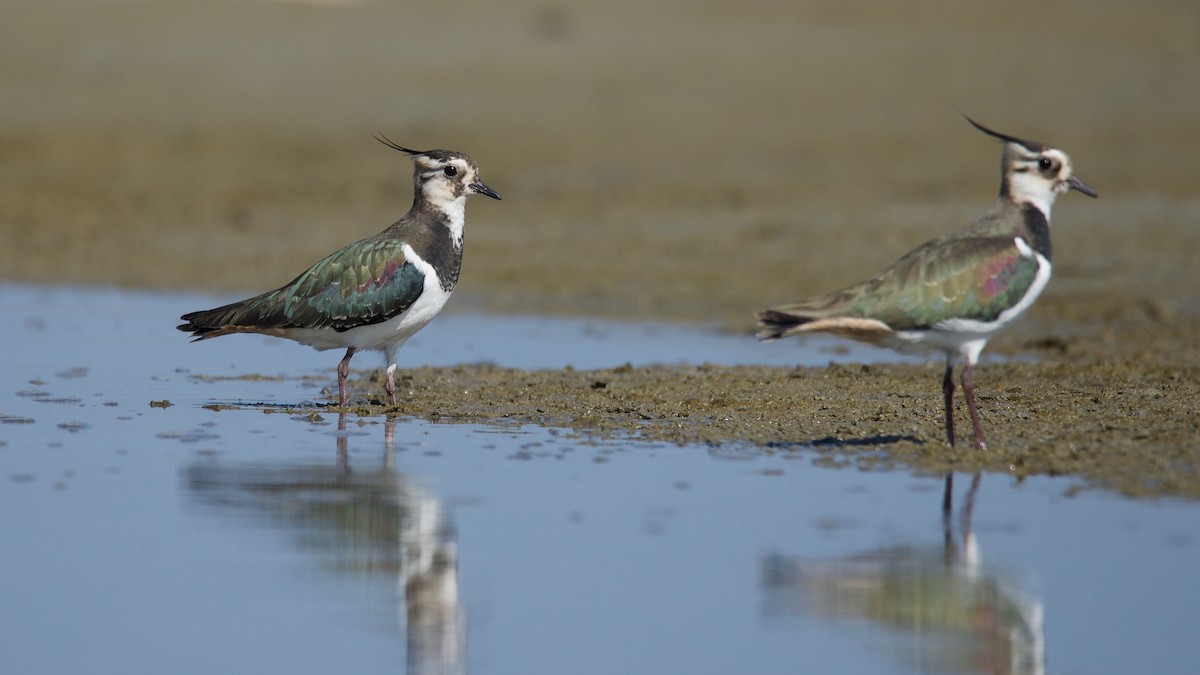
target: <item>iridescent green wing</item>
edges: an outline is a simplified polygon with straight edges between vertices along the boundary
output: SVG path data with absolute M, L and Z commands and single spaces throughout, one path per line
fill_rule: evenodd
M 948 319 L 970 319 L 985 322 L 995 320 L 1000 313 L 1019 302 L 1034 282 L 1038 269 L 1038 260 L 1022 255 L 1012 236 L 942 240 L 914 251 L 871 280 L 861 285 L 849 314 L 879 319 L 896 330 L 926 328 Z
M 310 328 L 333 328 L 340 331 L 385 321 L 408 309 L 423 292 L 424 276 L 403 254 L 403 242 L 393 239 L 367 239 L 348 246 L 326 257 L 286 286 L 276 291 L 287 326 Z

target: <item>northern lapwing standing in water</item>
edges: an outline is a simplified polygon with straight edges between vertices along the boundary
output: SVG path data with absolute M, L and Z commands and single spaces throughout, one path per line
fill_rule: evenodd
M 445 150 L 416 151 L 398 145 L 381 136 L 377 140 L 412 157 L 414 164 L 414 201 L 408 213 L 381 233 L 354 243 L 331 254 L 281 288 L 218 308 L 184 314 L 179 328 L 202 340 L 234 333 L 259 333 L 293 340 L 319 350 L 346 349 L 338 368 L 338 396 L 341 407 L 347 404 L 346 384 L 351 357 L 359 350 L 382 351 L 387 363 L 385 387 L 388 405 L 395 406 L 395 357 L 406 340 L 430 322 L 444 306 L 458 281 L 463 249 L 465 205 L 468 196 L 479 193 L 498 200 L 500 196 L 480 180 L 478 165 L 466 154 Z
M 1003 141 L 1002 178 L 998 199 L 992 209 L 968 228 L 934 239 L 910 252 L 871 279 L 830 294 L 758 312 L 761 340 L 818 332 L 824 332 L 905 352 L 942 351 L 947 355 L 943 384 L 947 441 L 954 446 L 953 399 L 953 369 L 958 357 L 965 360 L 960 379 L 974 429 L 974 443 L 978 449 L 986 448 L 974 394 L 972 371 L 983 348 L 995 334 L 1026 312 L 1047 285 L 1051 275 L 1050 213 L 1055 197 L 1072 189 L 1094 198 L 1097 193 L 1073 175 L 1071 159 L 1059 149 L 997 133 L 967 118 L 978 130 Z

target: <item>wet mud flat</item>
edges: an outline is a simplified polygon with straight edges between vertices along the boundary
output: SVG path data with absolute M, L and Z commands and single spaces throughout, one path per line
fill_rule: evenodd
M 985 455 L 941 444 L 939 365 L 816 368 L 638 367 L 625 371 L 515 370 L 470 366 L 409 370 L 411 394 L 396 412 L 366 405 L 360 412 L 450 420 L 529 420 L 586 431 L 784 452 L 806 447 L 860 461 L 1072 475 L 1135 494 L 1196 494 L 1195 374 L 1200 365 L 1200 304 L 1195 267 L 1200 240 L 1198 60 L 1193 3 L 1171 2 L 1150 13 L 1135 6 L 1019 3 L 970 15 L 947 3 L 901 12 L 884 2 L 662 6 L 625 2 L 548 9 L 544 3 L 441 5 L 242 3 L 45 3 L 22 0 L 4 5 L 1 80 L 13 103 L 0 114 L 0 230 L 0 277 L 23 282 L 249 294 L 276 287 L 330 251 L 382 229 L 404 211 L 411 198 L 408 163 L 369 138 L 379 130 L 404 143 L 468 150 L 505 201 L 470 205 L 464 268 L 450 311 L 710 323 L 750 335 L 753 310 L 856 283 L 928 238 L 962 227 L 984 212 L 996 191 L 999 148 L 958 119 L 960 109 L 1001 130 L 1061 146 L 1101 199 L 1063 196 L 1053 212 L 1054 278 L 1028 315 L 984 352 L 1015 360 L 981 366 L 976 379 L 991 450 Z M 445 58 L 446 35 L 472 35 Z M 165 327 L 192 305 L 158 318 Z M 177 365 L 203 371 L 190 354 Z
M 1121 361 L 1088 365 L 1020 362 L 986 363 L 977 369 L 976 385 L 989 449 L 980 453 L 971 446 L 965 406 L 957 397 L 958 446 L 949 449 L 944 442 L 940 387 L 941 365 L 831 365 L 823 368 L 714 365 L 522 370 L 482 364 L 398 371 L 401 403 L 390 409 L 379 404 L 383 384 L 376 373 L 352 381 L 353 393 L 369 403 L 347 406 L 289 407 L 264 404 L 265 410 L 320 415 L 341 411 L 366 419 L 386 415 L 450 423 L 533 424 L 570 429 L 587 438 L 622 438 L 707 446 L 724 454 L 816 453 L 819 464 L 876 470 L 901 469 L 932 473 L 988 471 L 1016 476 L 1076 476 L 1080 487 L 1101 487 L 1132 496 L 1200 497 L 1200 368 L 1155 366 Z M 217 410 L 246 407 L 235 403 L 213 406 Z

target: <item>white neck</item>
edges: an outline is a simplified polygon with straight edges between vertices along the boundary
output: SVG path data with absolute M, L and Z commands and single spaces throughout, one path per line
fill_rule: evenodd
M 1030 203 L 1040 210 L 1049 222 L 1052 206 L 1057 197 L 1057 193 L 1049 187 L 1045 178 L 1035 174 L 1014 172 L 1009 177 L 1009 193 L 1012 200 L 1017 203 Z
M 466 197 L 465 195 L 456 199 L 443 201 L 435 206 L 446 216 L 452 238 L 456 246 L 461 247 L 463 241 L 465 225 L 465 209 Z

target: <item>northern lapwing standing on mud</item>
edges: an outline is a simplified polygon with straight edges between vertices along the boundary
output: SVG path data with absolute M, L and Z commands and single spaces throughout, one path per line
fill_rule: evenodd
M 319 350 L 346 349 L 338 368 L 338 394 L 341 407 L 347 404 L 346 384 L 350 359 L 359 350 L 382 351 L 387 363 L 385 387 L 388 405 L 395 406 L 396 355 L 406 340 L 430 322 L 444 306 L 458 281 L 463 249 L 465 205 L 468 196 L 479 193 L 498 200 L 500 196 L 480 180 L 478 165 L 466 154 L 445 150 L 416 151 L 397 145 L 380 135 L 379 141 L 412 157 L 414 164 L 414 201 L 408 213 L 381 233 L 354 243 L 331 254 L 281 288 L 218 308 L 184 314 L 179 328 L 202 340 L 234 333 L 259 333 L 293 340 Z
M 1072 189 L 1094 198 L 1097 193 L 1073 175 L 1071 159 L 1059 149 L 994 132 L 967 118 L 978 130 L 1003 141 L 1002 178 L 998 199 L 990 211 L 968 228 L 928 241 L 870 279 L 834 293 L 758 312 L 761 338 L 766 340 L 820 331 L 905 352 L 940 350 L 947 354 L 943 385 L 947 441 L 954 446 L 953 402 L 953 368 L 959 356 L 965 360 L 960 379 L 974 429 L 975 447 L 986 448 L 974 394 L 972 371 L 985 344 L 1002 329 L 1025 313 L 1044 289 L 1051 276 L 1050 213 L 1055 197 Z

